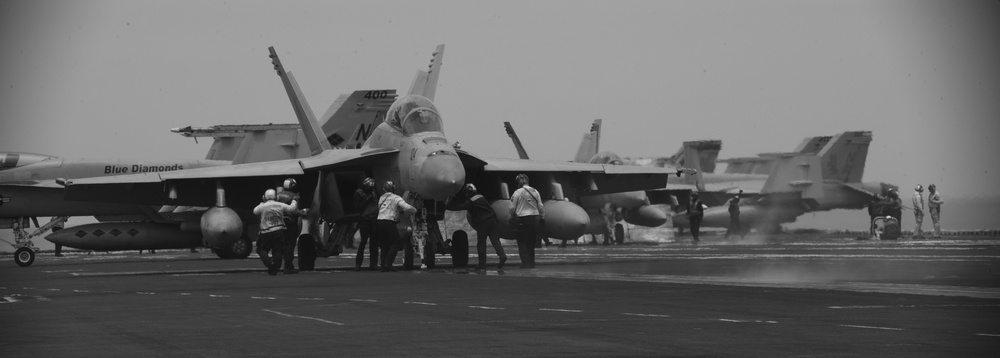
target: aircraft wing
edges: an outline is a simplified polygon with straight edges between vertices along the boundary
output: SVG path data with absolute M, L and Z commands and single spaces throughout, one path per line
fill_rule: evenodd
M 246 205 L 259 202 L 264 190 L 278 186 L 283 179 L 290 177 L 297 178 L 302 189 L 311 190 L 317 182 L 316 173 L 322 170 L 335 170 L 339 167 L 351 167 L 368 166 L 379 160 L 396 155 L 397 150 L 380 148 L 328 150 L 307 158 L 242 164 L 167 172 L 137 174 L 72 180 L 67 186 L 65 195 L 68 200 L 162 205 L 215 206 L 217 186 L 225 189 L 227 205 L 232 206 Z
M 20 181 L 4 182 L 0 183 L 0 185 L 6 186 L 21 187 L 48 188 L 60 189 L 64 187 L 58 184 L 55 180 L 28 180 L 26 181 Z
M 497 181 L 512 182 L 515 175 L 522 173 L 527 174 L 536 188 L 545 195 L 551 189 L 543 187 L 542 183 L 554 182 L 560 184 L 567 195 L 578 194 L 599 194 L 665 188 L 668 176 L 677 172 L 665 168 L 619 165 L 509 159 L 500 159 L 490 158 L 481 161 L 485 164 L 480 168 L 467 168 L 481 185 L 488 185 Z

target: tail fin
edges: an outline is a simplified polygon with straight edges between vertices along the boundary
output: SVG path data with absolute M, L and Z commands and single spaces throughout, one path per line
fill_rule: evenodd
M 322 129 L 316 119 L 314 113 L 311 109 L 301 91 L 294 77 L 290 72 L 286 72 L 281 63 L 272 45 L 269 50 L 274 68 L 280 77 L 288 95 L 306 140 L 309 145 L 310 152 L 314 155 L 326 150 L 333 148 L 323 134 Z
M 529 159 L 528 155 L 522 144 L 510 123 L 511 122 L 504 122 L 505 129 L 508 135 L 512 140 L 517 151 L 520 159 Z
M 798 153 L 809 154 L 816 154 L 820 152 L 827 144 L 831 140 L 832 136 L 818 136 L 814 137 L 808 137 L 804 139 L 794 151 L 794 152 Z
M 868 131 L 847 131 L 832 137 L 823 149 L 819 151 L 818 155 L 821 159 L 822 167 L 822 179 L 827 180 L 834 180 L 849 183 L 861 182 L 866 162 L 869 146 L 872 140 L 872 133 Z
M 588 163 L 599 151 L 599 145 L 602 119 L 596 119 L 592 124 L 589 132 L 584 135 L 573 162 Z
M 418 70 L 417 74 L 409 90 L 408 94 L 415 95 L 420 95 L 433 101 L 434 99 L 444 52 L 444 43 L 437 46 L 430 63 L 427 71 Z
M 672 166 L 696 169 L 700 172 L 710 173 L 714 173 L 715 168 L 721 148 L 721 140 L 701 140 L 697 141 L 688 141 L 684 142 L 679 150 L 672 156 L 667 159 Z
M 327 139 L 333 147 L 346 148 L 357 148 L 364 144 L 376 126 L 383 122 L 388 109 L 397 97 L 395 88 L 384 90 L 361 90 L 355 91 L 349 95 L 342 95 L 337 98 L 322 117 L 322 130 Z
M 773 157 L 774 167 L 761 190 L 762 194 L 801 192 L 801 198 L 814 199 L 823 197 L 821 158 L 810 154 L 799 154 L 789 153 Z

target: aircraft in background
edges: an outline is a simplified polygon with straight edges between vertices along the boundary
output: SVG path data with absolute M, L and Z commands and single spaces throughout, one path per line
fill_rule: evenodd
M 333 149 L 304 98 L 292 73 L 285 71 L 275 51 L 270 49 L 272 62 L 286 89 L 309 148 L 310 157 L 238 164 L 228 166 L 161 173 L 157 175 L 138 174 L 101 178 L 88 178 L 69 181 L 65 189 L 67 199 L 74 200 L 153 205 L 212 206 L 202 217 L 202 222 L 209 222 L 219 240 L 236 240 L 242 230 L 240 216 L 245 215 L 257 204 L 262 190 L 275 187 L 286 178 L 295 178 L 299 183 L 302 207 L 309 207 L 311 223 L 318 216 L 331 223 L 345 216 L 344 198 L 368 175 L 380 183 L 391 179 L 424 214 L 443 215 L 443 206 L 439 202 L 458 192 L 466 182 L 475 183 L 482 194 L 491 200 L 502 225 L 501 232 L 510 235 L 506 224 L 510 206 L 510 185 L 517 174 L 525 173 L 546 199 L 546 218 L 542 232 L 551 237 L 581 236 L 589 223 L 587 214 L 565 197 L 647 189 L 665 186 L 669 171 L 658 168 L 500 159 L 482 159 L 453 147 L 444 135 L 443 122 L 432 100 L 435 90 L 444 49 L 442 44 L 435 53 L 429 71 L 419 71 L 409 93 L 396 99 L 390 107 L 384 122 L 375 127 L 367 141 L 359 149 Z
M 601 123 L 599 119 L 594 122 L 577 152 L 577 161 L 595 153 L 591 161 L 609 163 L 623 163 L 635 165 L 651 165 L 669 168 L 678 165 L 694 170 L 685 174 L 679 183 L 670 183 L 664 189 L 644 191 L 652 204 L 674 204 L 674 197 L 681 203 L 688 203 L 691 191 L 698 191 L 701 199 L 710 208 L 705 211 L 702 227 L 727 227 L 729 223 L 728 207 L 722 205 L 737 194 L 741 196 L 741 220 L 746 227 L 771 232 L 779 231 L 781 224 L 792 222 L 804 213 L 837 209 L 860 209 L 865 207 L 876 192 L 884 194 L 895 185 L 879 182 L 861 182 L 869 146 L 873 136 L 867 131 L 851 131 L 832 136 L 806 137 L 792 153 L 765 153 L 756 158 L 733 160 L 737 165 L 723 173 L 714 173 L 716 159 L 721 148 L 721 140 L 688 141 L 683 143 L 680 150 L 671 157 L 652 159 L 640 159 L 622 158 L 611 152 L 597 152 Z M 682 204 L 683 212 L 672 214 L 674 227 L 687 228 L 686 204 Z
M 11 229 L 16 221 L 21 228 L 28 228 L 29 219 L 40 229 L 37 217 L 53 217 L 61 223 L 71 216 L 93 216 L 104 223 L 71 227 L 63 235 L 77 239 L 87 236 L 97 236 L 102 240 L 76 246 L 70 242 L 53 241 L 68 247 L 96 250 L 187 248 L 203 245 L 199 234 L 182 229 L 197 220 L 198 208 L 182 207 L 169 207 L 112 203 L 68 201 L 64 197 L 63 180 L 91 177 L 105 177 L 131 173 L 146 173 L 150 175 L 157 173 L 215 166 L 228 165 L 228 161 L 199 160 L 169 161 L 160 160 L 152 161 L 113 159 L 76 159 L 26 153 L 0 153 L 0 224 L 0 228 Z M 46 232 L 53 224 L 29 235 L 28 241 L 15 244 L 15 262 L 21 266 L 29 266 L 36 259 L 31 238 Z M 225 251 L 226 247 L 212 247 L 217 249 Z
M 667 211 L 659 206 L 652 205 L 644 190 L 594 195 L 579 195 L 576 201 L 578 205 L 586 211 L 590 218 L 590 224 L 587 231 L 592 237 L 599 234 L 604 236 L 605 245 L 609 243 L 610 238 L 615 237 L 615 241 L 621 244 L 624 238 L 615 236 L 610 225 L 624 219 L 629 224 L 651 227 L 661 226 L 667 222 L 668 216 Z M 609 165 L 623 165 L 622 161 L 615 154 L 608 152 L 599 152 L 599 142 L 601 119 L 594 121 L 590 131 L 584 135 L 573 162 Z M 509 122 L 504 122 L 505 130 L 513 142 L 521 159 L 529 159 L 527 152 L 512 126 Z M 676 172 L 680 175 L 681 171 Z
M 719 187 L 728 184 L 712 183 L 712 176 L 736 176 L 747 178 L 761 175 L 733 173 L 703 175 L 704 184 L 702 194 L 724 189 L 731 196 L 733 190 L 744 190 L 741 195 L 740 216 L 746 230 L 753 228 L 767 232 L 780 231 L 780 224 L 793 222 L 804 213 L 840 209 L 864 209 L 875 193 L 885 194 L 890 188 L 895 189 L 899 187 L 888 183 L 861 181 L 872 136 L 870 131 L 849 131 L 828 137 L 807 137 L 794 152 L 765 154 L 760 156 L 761 160 L 743 162 L 756 164 L 753 171 L 759 171 L 761 167 L 769 168 L 770 172 L 764 181 L 748 180 L 741 182 L 732 182 L 735 186 Z M 706 209 L 702 227 L 727 227 L 729 223 L 728 208 L 720 204 Z M 687 227 L 686 212 L 674 215 L 674 227 Z

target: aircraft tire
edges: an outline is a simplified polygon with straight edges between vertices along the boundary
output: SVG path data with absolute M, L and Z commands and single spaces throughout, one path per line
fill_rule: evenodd
M 16 250 L 14 256 L 15 261 L 17 265 L 23 267 L 27 267 L 31 265 L 35 259 L 35 251 L 27 247 L 23 247 Z
M 253 243 L 249 237 L 244 236 L 231 246 L 229 252 L 230 259 L 245 259 L 249 257 L 253 250 Z
M 435 255 L 436 253 L 434 247 L 435 245 L 428 240 L 428 242 L 425 242 L 424 249 L 424 256 L 425 256 L 423 264 L 427 266 L 427 268 L 434 268 L 435 264 Z
M 301 235 L 298 239 L 298 265 L 300 270 L 305 271 L 311 271 L 315 270 L 315 262 L 317 257 L 317 253 L 315 241 L 311 235 Z
M 467 267 L 468 265 L 469 246 L 467 233 L 463 230 L 458 230 L 453 233 L 451 247 L 452 262 L 454 267 L 459 268 Z
M 623 225 L 619 223 L 615 225 L 614 231 L 614 235 L 616 244 L 620 245 L 624 243 L 625 235 L 624 229 Z
M 404 259 L 403 266 L 403 270 L 412 270 L 414 265 L 414 259 L 415 253 L 414 246 L 411 240 L 406 240 L 403 249 L 403 254 L 404 252 L 403 259 Z

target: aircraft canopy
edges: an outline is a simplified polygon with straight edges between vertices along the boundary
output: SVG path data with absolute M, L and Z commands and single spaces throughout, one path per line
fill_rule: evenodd
M 433 103 L 425 97 L 417 95 L 408 95 L 398 99 L 389 109 L 386 121 L 392 127 L 406 134 L 412 134 L 426 132 L 443 132 L 443 125 L 439 114 Z

